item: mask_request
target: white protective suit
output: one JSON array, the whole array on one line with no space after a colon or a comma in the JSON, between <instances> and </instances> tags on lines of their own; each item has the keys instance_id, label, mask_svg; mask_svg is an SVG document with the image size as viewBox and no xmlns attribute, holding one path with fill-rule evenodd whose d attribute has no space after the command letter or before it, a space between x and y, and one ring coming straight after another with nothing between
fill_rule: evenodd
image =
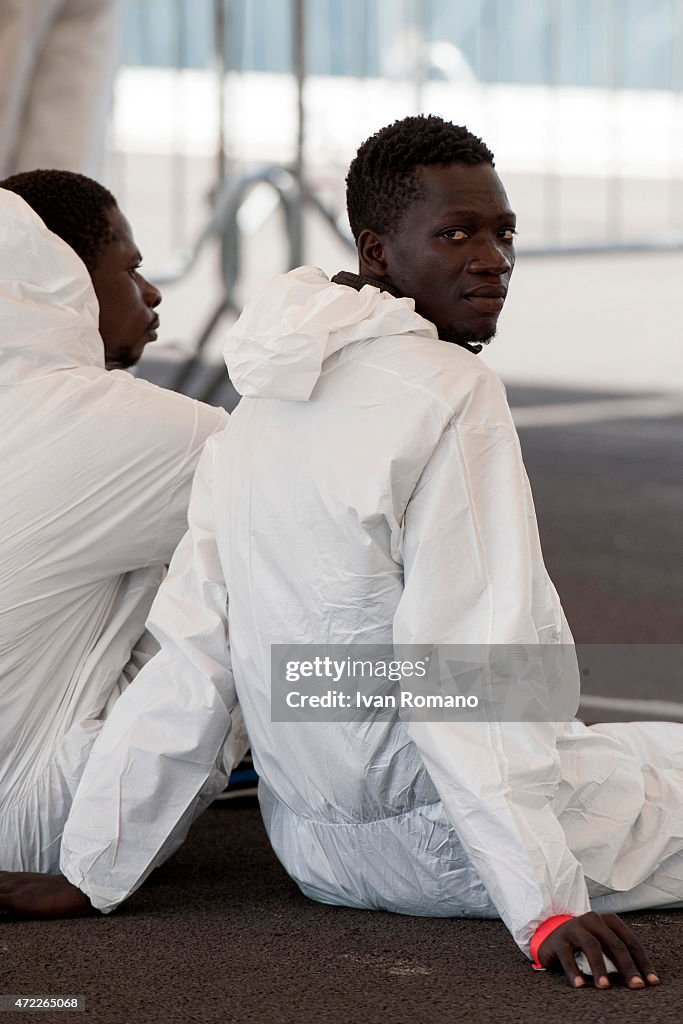
<instances>
[{"instance_id":1,"label":"white protective suit","mask_svg":"<svg viewBox=\"0 0 683 1024\"><path fill-rule=\"evenodd\" d=\"M20 197L0 189L0 462L3 480L0 540L0 869L58 871L60 836L90 748L119 693L156 647L144 632L146 617L168 561L184 531L192 477L204 440L227 423L226 413L135 379L127 371L105 371L96 297L87 270L73 250L50 232Z\"/></svg>"},{"instance_id":2,"label":"white protective suit","mask_svg":"<svg viewBox=\"0 0 683 1024\"><path fill-rule=\"evenodd\" d=\"M270 644L310 643L549 644L571 639L541 556L533 506L516 433L500 381L471 351L439 341L434 327L414 312L414 304L367 286L360 291L332 283L317 269L303 268L276 279L250 301L229 336L225 361L242 399L225 434L208 442L195 478L187 531L152 610L150 624L163 648L123 696L98 741L65 833L61 869L103 910L113 909L172 847L187 827L190 807L225 736L238 697L259 771L262 813L274 850L304 893L322 902L436 916L501 916L524 952L536 927L553 914L598 910L666 905L683 897L683 726L668 724L587 728L583 724L438 722L287 723L270 721ZM145 839L117 830L119 808L134 818L138 787L153 768L159 797L155 835ZM173 746L161 751L158 737L177 721Z\"/></svg>"}]
</instances>

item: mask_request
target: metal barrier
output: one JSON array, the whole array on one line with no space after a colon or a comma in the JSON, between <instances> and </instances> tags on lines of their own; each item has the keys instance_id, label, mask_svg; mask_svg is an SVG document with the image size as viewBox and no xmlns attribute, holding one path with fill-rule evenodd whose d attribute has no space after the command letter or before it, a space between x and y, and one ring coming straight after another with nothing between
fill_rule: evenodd
<instances>
[{"instance_id":1,"label":"metal barrier","mask_svg":"<svg viewBox=\"0 0 683 1024\"><path fill-rule=\"evenodd\" d=\"M155 284L166 285L179 281L192 270L207 245L213 243L219 246L223 295L203 326L195 344L192 356L180 366L167 385L174 390L182 392L198 363L202 352L221 318L227 312L240 313L234 297L241 271L241 235L238 219L240 209L254 188L265 184L275 192L284 220L288 254L288 270L298 266L301 261L301 219L303 206L316 211L349 249L355 252L354 240L341 229L334 214L305 184L300 187L295 168L278 165L268 165L233 181L227 180L215 196L212 216L191 249L174 268L154 276ZM207 402L226 377L225 367L220 365L197 397Z\"/></svg>"},{"instance_id":2,"label":"metal barrier","mask_svg":"<svg viewBox=\"0 0 683 1024\"><path fill-rule=\"evenodd\" d=\"M290 40L274 39L280 58L289 46L289 67L296 83L296 111L293 160L289 165L270 164L242 176L231 176L227 150L234 141L226 137L226 80L230 73L273 69L265 57L259 65L253 39L268 38L270 26L249 15L261 9L246 0L162 0L153 0L158 12L166 1L175 42L170 48L168 64L180 71L190 63L184 33L189 11L195 12L200 2L212 11L212 28L206 52L212 45L217 117L215 186L210 217L189 251L181 254L172 268L153 277L161 284L170 284L187 275L208 246L218 246L223 294L200 329L192 357L175 372L171 386L183 390L224 312L239 313L236 292L243 266L239 211L255 186L267 185L275 192L284 223L288 268L304 261L302 225L304 210L323 218L351 252L355 247L336 216L306 182L305 151L309 126L304 88L309 73L350 75L365 81L387 73L412 83L413 113L423 108L427 91L435 77L457 86L467 75L487 96L503 82L536 83L558 104L561 88L583 86L603 89L618 102L622 89L664 89L671 95L671 160L667 178L672 226L683 229L683 189L677 183L683 170L683 147L675 145L675 126L683 123L683 0L661 0L656 11L642 0L626 5L617 0L586 6L591 25L583 25L574 6L551 0L528 7L529 19L515 19L508 0L454 0L446 6L419 0L391 0L389 19L384 0L331 0L324 5L304 0L288 0L281 10ZM617 132L606 140L612 148L602 210L607 230L604 239L563 246L557 212L562 183L557 156L558 134L551 124L538 197L539 205L544 209L542 243L518 251L529 258L539 258L683 250L683 235L672 233L663 238L630 238L625 230L624 182ZM173 153L171 167L175 183L173 217L184 223L182 153ZM321 25L333 39L326 68L323 47L306 48L306 39L321 42ZM222 366L203 389L201 397L208 398L226 375ZM129 0L130 5L145 11L147 0ZM635 40L639 59L628 62ZM394 54L384 70L381 64L389 50ZM355 50L348 43L363 36ZM651 28L649 42L640 30Z\"/></svg>"}]
</instances>

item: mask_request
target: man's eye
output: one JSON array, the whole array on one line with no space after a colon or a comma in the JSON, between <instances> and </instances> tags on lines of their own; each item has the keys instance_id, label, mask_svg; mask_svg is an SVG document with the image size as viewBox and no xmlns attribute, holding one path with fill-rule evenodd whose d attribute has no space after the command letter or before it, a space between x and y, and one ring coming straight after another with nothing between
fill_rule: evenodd
<instances>
[{"instance_id":1,"label":"man's eye","mask_svg":"<svg viewBox=\"0 0 683 1024\"><path fill-rule=\"evenodd\" d=\"M448 229L442 232L442 236L450 239L457 240L462 240L468 237L468 235L466 231L462 229Z\"/></svg>"},{"instance_id":2,"label":"man's eye","mask_svg":"<svg viewBox=\"0 0 683 1024\"><path fill-rule=\"evenodd\" d=\"M142 266L142 262L138 262L140 263L137 263L133 266L129 268L129 273L134 276L138 273Z\"/></svg>"},{"instance_id":3,"label":"man's eye","mask_svg":"<svg viewBox=\"0 0 683 1024\"><path fill-rule=\"evenodd\" d=\"M516 229L512 228L507 228L499 232L499 236L506 241L513 241L514 237L517 233Z\"/></svg>"}]
</instances>

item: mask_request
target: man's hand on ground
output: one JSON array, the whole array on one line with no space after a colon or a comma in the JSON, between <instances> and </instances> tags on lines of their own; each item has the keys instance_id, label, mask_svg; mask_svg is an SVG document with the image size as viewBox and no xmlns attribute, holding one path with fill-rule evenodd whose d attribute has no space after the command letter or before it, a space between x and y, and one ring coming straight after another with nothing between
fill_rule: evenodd
<instances>
[{"instance_id":1,"label":"man's hand on ground","mask_svg":"<svg viewBox=\"0 0 683 1024\"><path fill-rule=\"evenodd\" d=\"M638 989L659 984L659 979L653 970L646 953L631 929L615 914L601 914L590 912L559 925L541 944L538 951L538 959L542 966L548 968L559 965L563 969L569 983L574 987L581 987L586 983L576 963L575 952L583 951L592 969L595 987L609 988L609 981L604 959L605 954L613 961L629 988Z\"/></svg>"},{"instance_id":2,"label":"man's hand on ground","mask_svg":"<svg viewBox=\"0 0 683 1024\"><path fill-rule=\"evenodd\" d=\"M61 876L26 872L8 872L0 871L0 910L35 917L75 917L87 915L93 910L88 898L84 893Z\"/></svg>"}]
</instances>

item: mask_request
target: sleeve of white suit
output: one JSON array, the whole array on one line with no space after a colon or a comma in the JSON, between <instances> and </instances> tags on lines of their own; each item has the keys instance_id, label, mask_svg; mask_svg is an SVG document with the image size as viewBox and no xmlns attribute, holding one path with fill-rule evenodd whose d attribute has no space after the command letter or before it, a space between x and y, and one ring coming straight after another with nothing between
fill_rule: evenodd
<instances>
[{"instance_id":1,"label":"sleeve of white suit","mask_svg":"<svg viewBox=\"0 0 683 1024\"><path fill-rule=\"evenodd\" d=\"M150 613L149 626L162 649L140 672L118 700L95 743L77 792L63 835L60 868L67 879L84 891L98 910L111 911L143 882L150 872L181 844L193 819L222 788L226 780L220 756L238 713L228 645L226 592L214 536L210 497L212 449L210 443L202 455L193 487L188 516L189 529L179 545Z\"/></svg>"},{"instance_id":2,"label":"sleeve of white suit","mask_svg":"<svg viewBox=\"0 0 683 1024\"><path fill-rule=\"evenodd\" d=\"M494 425L461 424L453 420L441 438L406 509L404 525L405 590L395 616L394 639L396 644L477 644L525 645L572 642L557 596L543 566L533 506L516 434L506 409ZM422 757L452 823L506 925L526 955L533 932L546 919L557 914L581 915L590 909L582 868L568 847L552 803L561 777L553 722L455 721L407 722L407 728Z\"/></svg>"}]
</instances>

